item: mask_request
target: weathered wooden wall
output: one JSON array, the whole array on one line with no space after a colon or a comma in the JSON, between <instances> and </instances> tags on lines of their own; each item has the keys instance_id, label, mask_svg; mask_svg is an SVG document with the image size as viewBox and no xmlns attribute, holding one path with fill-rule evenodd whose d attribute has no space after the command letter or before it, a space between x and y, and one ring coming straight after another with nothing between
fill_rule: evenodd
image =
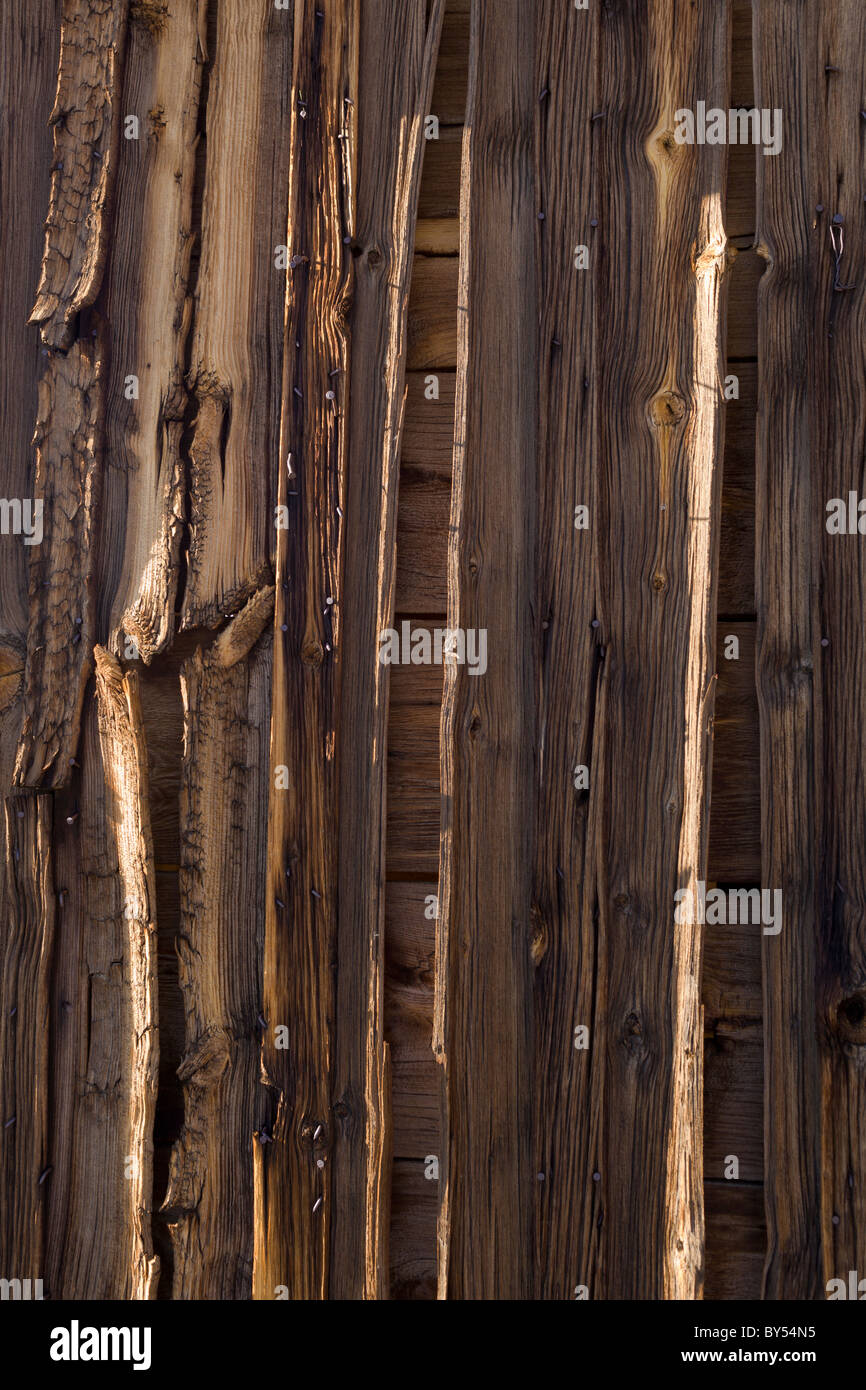
<instances>
[{"instance_id":1,"label":"weathered wooden wall","mask_svg":"<svg viewBox=\"0 0 866 1390\"><path fill-rule=\"evenodd\" d=\"M243 0L10 0L0 16L2 106L4 498L44 498L43 544L0 535L0 772L4 799L0 954L0 1277L43 1278L53 1298L572 1298L823 1298L826 1280L863 1265L863 922L861 537L827 534L824 503L864 486L864 19L855 1L645 0L580 8L553 0ZM675 926L673 891L696 881L783 889L784 928ZM674 110L697 104L781 108L783 152L674 143ZM487 630L489 669L379 664L379 633L400 622Z\"/></svg>"}]
</instances>

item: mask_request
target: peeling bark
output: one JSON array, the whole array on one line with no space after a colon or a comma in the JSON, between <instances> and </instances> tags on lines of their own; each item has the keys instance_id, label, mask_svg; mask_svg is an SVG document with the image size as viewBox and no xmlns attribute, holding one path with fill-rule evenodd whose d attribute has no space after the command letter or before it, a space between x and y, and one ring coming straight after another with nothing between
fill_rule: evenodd
<instances>
[{"instance_id":1,"label":"peeling bark","mask_svg":"<svg viewBox=\"0 0 866 1390\"><path fill-rule=\"evenodd\" d=\"M94 629L92 583L95 560L96 516L101 481L102 355L100 340L76 342L66 355L52 354L39 387L39 407L34 442L36 449L35 499L42 504L42 540L30 548L30 611L24 691L24 719L17 752L15 775L16 785L57 788L67 783L76 750L84 691L92 666L90 655Z\"/></svg>"},{"instance_id":2,"label":"peeling bark","mask_svg":"<svg viewBox=\"0 0 866 1390\"><path fill-rule=\"evenodd\" d=\"M54 128L54 160L41 277L30 321L41 325L42 340L51 347L66 349L73 341L76 315L97 297L104 267L108 232L107 218L118 143L120 116L117 99L126 36L127 0L64 0L57 93L50 120Z\"/></svg>"}]
</instances>

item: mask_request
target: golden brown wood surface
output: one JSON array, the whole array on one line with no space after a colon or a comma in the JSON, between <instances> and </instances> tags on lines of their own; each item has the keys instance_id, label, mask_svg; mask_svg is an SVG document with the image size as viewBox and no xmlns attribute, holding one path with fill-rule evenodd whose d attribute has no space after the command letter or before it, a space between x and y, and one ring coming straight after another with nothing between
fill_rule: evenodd
<instances>
[{"instance_id":1,"label":"golden brown wood surface","mask_svg":"<svg viewBox=\"0 0 866 1390\"><path fill-rule=\"evenodd\" d=\"M157 1023L155 889L146 752L136 674L125 674L109 652L96 648L97 690L87 700L74 784L56 798L57 925L53 982L51 1042L53 1097L49 1227L46 1254L47 1284L54 1298L155 1298L159 1266L151 1240L153 1124L157 1097L158 1042Z\"/></svg>"},{"instance_id":2,"label":"golden brown wood surface","mask_svg":"<svg viewBox=\"0 0 866 1390\"><path fill-rule=\"evenodd\" d=\"M824 1297L826 1281L862 1264L862 999L858 536L826 532L825 502L860 487L863 21L853 1L746 0L644 0L627 6L515 0L291 0L10 0L0 15L1 326L0 769L4 793L0 1276L43 1278L50 1298L529 1297L750 1298ZM699 102L782 108L783 152L674 144L673 110ZM699 877L725 888L783 887L784 930L673 923L673 890ZM382 629L487 626L488 672L449 671L442 743L443 666L378 663ZM44 540L31 548L10 524L29 499L44 503Z\"/></svg>"},{"instance_id":3,"label":"golden brown wood surface","mask_svg":"<svg viewBox=\"0 0 866 1390\"><path fill-rule=\"evenodd\" d=\"M253 1243L251 1138L264 1119L265 1100L258 1082L261 1023L261 956L264 933L264 865L270 713L271 627L274 595L272 586L254 597L205 653L198 648L180 670L185 713L183 781L181 791L181 919L177 945L186 1018L185 1053L177 1072L185 1090L184 1126L173 1155L165 1207L174 1243L173 1298L237 1299L251 1297Z\"/></svg>"},{"instance_id":4,"label":"golden brown wood surface","mask_svg":"<svg viewBox=\"0 0 866 1390\"><path fill-rule=\"evenodd\" d=\"M263 1073L272 1093L272 1124L259 1132L256 1154L256 1224L255 1297L271 1297L284 1285L292 1297L381 1297L386 1293L390 1123L388 1058L382 1023L387 668L379 662L379 638L393 611L397 473L402 422L407 306L423 141L443 8L413 2L396 21L380 7L296 13L292 158L289 212L290 260L277 540L277 594L271 804L264 993ZM378 343L387 344L384 373L373 355ZM339 1020L335 1037L327 1023L334 1010Z\"/></svg>"},{"instance_id":5,"label":"golden brown wood surface","mask_svg":"<svg viewBox=\"0 0 866 1390\"><path fill-rule=\"evenodd\" d=\"M116 184L114 230L102 303L112 330L112 363L106 388L105 425L106 469L100 580L103 621L110 623L111 643L118 655L139 656L148 664L172 637L185 503L185 464L180 447L187 401L184 379L186 341L191 318L190 263L193 243L192 210L201 81L206 45L204 0L181 0L155 19L146 8L133 6L123 86L123 109L139 119L139 140L125 142ZM136 644L127 651L127 637Z\"/></svg>"},{"instance_id":6,"label":"golden brown wood surface","mask_svg":"<svg viewBox=\"0 0 866 1390\"><path fill-rule=\"evenodd\" d=\"M290 29L274 7L250 6L246 0L222 0L216 11L215 53L209 76L205 129L206 151L201 241L188 383L197 408L189 449L189 539L182 627L216 626L272 578L274 486L280 381L278 329L284 280L275 267L278 246L283 243L288 125L287 100L290 78Z\"/></svg>"}]
</instances>

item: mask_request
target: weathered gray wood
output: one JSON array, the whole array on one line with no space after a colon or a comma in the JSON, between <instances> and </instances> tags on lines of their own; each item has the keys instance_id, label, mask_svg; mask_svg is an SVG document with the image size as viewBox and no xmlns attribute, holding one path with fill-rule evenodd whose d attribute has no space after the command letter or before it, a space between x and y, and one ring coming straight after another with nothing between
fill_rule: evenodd
<instances>
[{"instance_id":1,"label":"weathered gray wood","mask_svg":"<svg viewBox=\"0 0 866 1390\"><path fill-rule=\"evenodd\" d=\"M866 646L862 536L827 532L827 502L862 489L866 373L862 349L866 319L866 256L862 235L864 175L863 94L866 89L866 13L843 0L819 6L775 5L759 0L755 7L756 103L782 112L784 138L780 155L758 159L758 237L767 266L758 302L757 589L764 886L782 892L783 932L763 938L766 1069L765 1171L768 1241L764 1296L771 1299L824 1299L827 1281L866 1268L866 916L866 818L863 799Z\"/></svg>"}]
</instances>

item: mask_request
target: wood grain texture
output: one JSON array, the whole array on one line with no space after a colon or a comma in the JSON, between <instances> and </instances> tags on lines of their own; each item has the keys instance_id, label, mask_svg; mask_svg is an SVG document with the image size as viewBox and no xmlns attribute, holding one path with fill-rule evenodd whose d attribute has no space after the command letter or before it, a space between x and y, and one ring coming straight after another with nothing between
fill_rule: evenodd
<instances>
[{"instance_id":1,"label":"wood grain texture","mask_svg":"<svg viewBox=\"0 0 866 1390\"><path fill-rule=\"evenodd\" d=\"M487 628L491 665L483 683L456 669L446 674L442 730L443 831L436 1047L444 1058L449 1150L440 1217L440 1297L525 1297L537 1276L549 1296L570 1297L579 1282L595 1297L696 1297L702 1284L703 1247L700 1156L691 1139L701 1120L700 930L674 930L674 893L706 872L709 715L712 711L715 568L721 490L722 280L728 259L722 223L724 151L674 145L674 109L699 97L721 102L727 90L727 8L660 4L641 11L569 16L585 33L562 33L563 16L539 6L533 16L479 3L473 13L462 215L460 322L449 586L449 626ZM583 226L598 305L566 274ZM580 44L589 79L597 43L597 86L587 91L568 55L557 92L554 66L564 46ZM584 554L576 558L573 511L581 501L593 514ZM571 1035L579 1022L591 1028L592 1042L581 1077ZM592 144L572 137L574 110L597 128ZM582 762L590 767L589 797L574 795L573 771ZM534 171L524 152L537 118L540 135ZM539 860L526 881L536 825ZM528 1132L530 1092L540 1098ZM495 381L496 412L483 409ZM572 177L553 181L567 158ZM536 294L542 333L533 337ZM494 483L489 457L504 460ZM496 141L512 131L507 157ZM545 471L527 471L537 451ZM593 838L582 843L584 813ZM539 374L538 401L527 389Z\"/></svg>"},{"instance_id":2,"label":"wood grain texture","mask_svg":"<svg viewBox=\"0 0 866 1390\"><path fill-rule=\"evenodd\" d=\"M270 708L271 634L274 592L271 587L254 597L207 651L197 650L183 665L180 676L184 705L184 754L181 793L181 917L177 943L186 1017L186 1048L179 1070L185 1097L184 1127L173 1152L168 1190L163 1207L169 1218L174 1247L174 1299L243 1299L251 1296L253 1240L252 1136L265 1119L265 1096L258 1083L264 926L265 864Z\"/></svg>"},{"instance_id":3,"label":"wood grain texture","mask_svg":"<svg viewBox=\"0 0 866 1390\"><path fill-rule=\"evenodd\" d=\"M55 818L59 925L52 990L52 1163L50 1220L46 1264L52 1296L74 1299L146 1299L155 1297L159 1268L151 1237L153 1131L159 1054L157 1023L155 889L149 815L147 762L136 674L123 672L110 653L96 647L96 694L87 700L75 783L56 795L58 813Z\"/></svg>"},{"instance_id":4,"label":"wood grain texture","mask_svg":"<svg viewBox=\"0 0 866 1390\"><path fill-rule=\"evenodd\" d=\"M101 306L112 331L112 360L106 388L105 452L107 461L102 532L101 610L113 651L125 654L124 633L133 639L145 664L164 648L172 636L185 505L185 464L180 447L187 401L184 379L186 341L191 317L190 260L194 236L191 223L200 93L206 40L204 30L205 0L180 0L157 15L143 6L132 7L123 89L123 109L140 117L140 140L123 142L115 196L114 233Z\"/></svg>"},{"instance_id":5,"label":"wood grain texture","mask_svg":"<svg viewBox=\"0 0 866 1390\"><path fill-rule=\"evenodd\" d=\"M447 552L455 374L449 369L409 372L400 484L396 605L398 613L445 614L447 604ZM725 441L717 611L728 618L745 618L754 616L754 462L757 368L754 362L737 360L725 369L739 379L739 397L725 403ZM425 393L438 389L438 399L428 398ZM427 383L435 376L436 386Z\"/></svg>"},{"instance_id":6,"label":"wood grain texture","mask_svg":"<svg viewBox=\"0 0 866 1390\"><path fill-rule=\"evenodd\" d=\"M5 346L0 365L0 416L3 420L5 445L0 463L0 493L7 498L23 498L32 495L31 441L36 414L40 356L38 331L26 324L41 260L43 228L33 209L44 210L49 196L52 135L47 123L55 90L59 21L55 0L39 0L25 6L0 6L0 89L4 94L0 123L0 262L4 267L4 291L0 301L0 338ZM28 617L27 549L18 535L0 536L0 660L4 674L0 687L0 707L15 691L5 672L22 670ZM9 776L3 776L3 787L9 787Z\"/></svg>"},{"instance_id":7,"label":"wood grain texture","mask_svg":"<svg viewBox=\"0 0 866 1390\"><path fill-rule=\"evenodd\" d=\"M767 265L758 303L757 590L764 887L782 892L783 930L764 939L766 1070L766 1191L768 1246L763 1295L770 1299L824 1299L827 1281L866 1267L866 1158L864 1092L866 1069L866 946L863 785L866 651L862 537L827 533L827 501L862 490L866 384L862 348L866 310L863 109L866 86L866 18L861 7L842 0L824 6L770 5L761 0L755 6L756 102L783 113L784 144L779 156L758 159L758 238Z\"/></svg>"},{"instance_id":8,"label":"wood grain texture","mask_svg":"<svg viewBox=\"0 0 866 1390\"><path fill-rule=\"evenodd\" d=\"M716 572L721 486L725 241L723 222L725 147L676 146L670 137L675 108L702 100L723 106L728 86L728 7L712 3L690 7L673 0L634 16L621 12L601 28L599 168L601 246L598 253L599 324L596 403L600 465L598 605L605 670L595 718L601 733L599 767L593 760L589 815L598 818L603 879L597 886L602 984L595 1003L604 1033L604 1079L597 1187L604 1218L600 1239L598 1286L610 1297L697 1298L703 1281L702 1156L693 1136L701 1130L702 1023L700 1009L701 928L673 924L674 892L706 876L709 724L713 709ZM633 1231L641 1226L641 1253L634 1248Z\"/></svg>"},{"instance_id":9,"label":"wood grain texture","mask_svg":"<svg viewBox=\"0 0 866 1390\"><path fill-rule=\"evenodd\" d=\"M598 457L595 438L596 272L574 270L574 243L592 243L600 193L595 184L597 66L601 58L599 17L596 12L574 15L555 3L538 6L535 82L539 115L536 136L537 213L544 213L539 227L538 458L546 461L537 473L538 527L535 556L535 647L523 656L537 664L536 838L532 876L530 952L534 979L533 1175L534 1219L534 1298L557 1299L573 1296L574 1285L591 1283L601 1225L598 1187L591 1176L598 1166L600 1071L574 1045L575 1026L596 1023L598 889L593 868L600 851L600 821L589 816L594 794L574 788L578 764L597 776L595 722L604 666L597 636L597 511ZM577 505L589 508L590 529L574 529Z\"/></svg>"},{"instance_id":10,"label":"wood grain texture","mask_svg":"<svg viewBox=\"0 0 866 1390\"><path fill-rule=\"evenodd\" d=\"M527 944L530 905L531 830L526 808L532 789L534 731L532 693L534 639L531 602L535 524L536 374L537 367L535 261L537 204L533 173L535 5L479 0L472 8L469 84L463 152L457 371L448 584L448 628L486 630L489 666L484 676L472 676L453 661L445 664L441 733L442 818L434 1048L442 1068L444 1139L439 1171L438 1284L440 1298L476 1299L528 1297L531 1241L531 975Z\"/></svg>"},{"instance_id":11,"label":"wood grain texture","mask_svg":"<svg viewBox=\"0 0 866 1390\"><path fill-rule=\"evenodd\" d=\"M77 314L95 300L101 283L109 231L108 220L120 129L119 91L125 46L128 0L63 0L59 67L55 100L50 120L54 130L54 153L41 275L30 321L40 325L43 342L54 348L68 349L75 335Z\"/></svg>"},{"instance_id":12,"label":"wood grain texture","mask_svg":"<svg viewBox=\"0 0 866 1390\"><path fill-rule=\"evenodd\" d=\"M766 1244L762 1189L760 1185L738 1185L731 1182L707 1181L705 1188L707 1239L707 1266L704 1296L706 1300L756 1300L760 1297L762 1273Z\"/></svg>"},{"instance_id":13,"label":"wood grain texture","mask_svg":"<svg viewBox=\"0 0 866 1390\"><path fill-rule=\"evenodd\" d=\"M124 1014L121 1041L127 1072L123 1132L126 1233L128 1268L128 1297L153 1298L160 1264L153 1254L150 1226L152 1199L152 1141L158 1065L158 1024L155 974L156 962L155 880L149 806L148 769L136 673L124 674L119 662L103 649L95 647L99 739L105 779L107 817L117 861L125 932L123 958Z\"/></svg>"},{"instance_id":14,"label":"wood grain texture","mask_svg":"<svg viewBox=\"0 0 866 1390\"><path fill-rule=\"evenodd\" d=\"M0 1166L3 1200L0 1210L0 1256L5 1278L34 1280L45 1277L46 1208L51 1170L49 1025L50 1021L50 988L55 926L55 903L51 839L52 803L49 795L8 797L3 806L4 838L0 908L3 917L0 953L0 1015L2 1022L2 1050L0 1056Z\"/></svg>"},{"instance_id":15,"label":"wood grain texture","mask_svg":"<svg viewBox=\"0 0 866 1390\"><path fill-rule=\"evenodd\" d=\"M66 354L52 353L39 385L39 402L34 441L36 449L35 498L42 506L41 539L29 549L29 619L24 688L24 717L16 756L15 783L21 786L60 787L69 780L76 750L84 691L92 666L91 651L95 634L93 581L102 462L103 349L97 329L92 338L75 341Z\"/></svg>"},{"instance_id":16,"label":"wood grain texture","mask_svg":"<svg viewBox=\"0 0 866 1390\"><path fill-rule=\"evenodd\" d=\"M758 884L761 878L760 751L757 695L755 685L755 623L720 620L716 628L716 666L717 682L712 723L712 782L709 797L709 818L708 879L729 883ZM725 655L735 650L729 638L736 638L739 654L736 658Z\"/></svg>"},{"instance_id":17,"label":"wood grain texture","mask_svg":"<svg viewBox=\"0 0 866 1390\"><path fill-rule=\"evenodd\" d=\"M284 278L275 267L275 250L284 237L292 26L273 6L250 6L246 0L222 0L218 8L213 65L210 73L206 118L206 164L202 216L202 239L189 377L197 412L190 447L189 545L181 627L215 626L272 579L274 486L279 415L281 338Z\"/></svg>"},{"instance_id":18,"label":"wood grain texture","mask_svg":"<svg viewBox=\"0 0 866 1390\"><path fill-rule=\"evenodd\" d=\"M290 225L291 243L279 503L286 507L292 530L279 529L272 768L287 768L288 786L271 790L263 1073L271 1089L274 1113L256 1148L255 1297L270 1297L283 1284L293 1297L380 1298L388 1292L387 1232L390 1149L390 1076L382 1022L386 742L388 669L379 662L379 636L393 615L397 486L407 347L406 322L426 111L429 107L442 17L442 3L428 7L419 0L394 14L378 4L296 12ZM288 1027L288 1050L274 1045L276 1024Z\"/></svg>"}]
</instances>

